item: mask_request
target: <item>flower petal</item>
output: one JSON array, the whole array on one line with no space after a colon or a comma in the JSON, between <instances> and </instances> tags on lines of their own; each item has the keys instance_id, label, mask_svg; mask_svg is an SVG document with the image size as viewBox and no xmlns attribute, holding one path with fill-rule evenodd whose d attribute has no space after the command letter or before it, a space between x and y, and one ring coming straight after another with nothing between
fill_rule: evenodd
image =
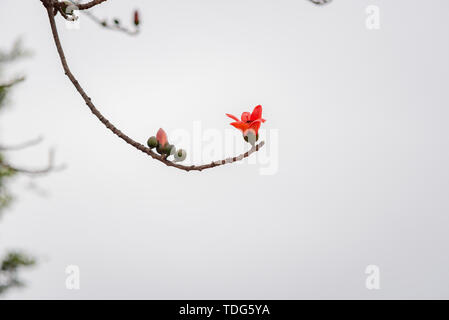
<instances>
[{"instance_id":1,"label":"flower petal","mask_svg":"<svg viewBox=\"0 0 449 320\"><path fill-rule=\"evenodd\" d=\"M227 116L236 121L240 121L238 118L233 115L229 114L226 114Z\"/></svg>"},{"instance_id":2,"label":"flower petal","mask_svg":"<svg viewBox=\"0 0 449 320\"><path fill-rule=\"evenodd\" d=\"M259 129L261 125L261 121L262 122L259 118L259 120L254 121L250 123L249 128L249 129L253 129L256 133L257 134Z\"/></svg>"},{"instance_id":3,"label":"flower petal","mask_svg":"<svg viewBox=\"0 0 449 320\"><path fill-rule=\"evenodd\" d=\"M259 105L255 107L251 115L250 120L250 121L254 121L260 119L261 119L262 115L262 107L263 106Z\"/></svg>"},{"instance_id":4,"label":"flower petal","mask_svg":"<svg viewBox=\"0 0 449 320\"><path fill-rule=\"evenodd\" d=\"M166 132L161 128L157 131L156 138L157 140L161 146L164 146L167 142L168 141Z\"/></svg>"},{"instance_id":5,"label":"flower petal","mask_svg":"<svg viewBox=\"0 0 449 320\"><path fill-rule=\"evenodd\" d=\"M229 125L231 125L240 130L243 132L249 128L249 125L247 123L240 121L236 122L234 122Z\"/></svg>"},{"instance_id":6,"label":"flower petal","mask_svg":"<svg viewBox=\"0 0 449 320\"><path fill-rule=\"evenodd\" d=\"M250 121L251 114L248 112L243 112L241 116L241 121L245 122Z\"/></svg>"}]
</instances>

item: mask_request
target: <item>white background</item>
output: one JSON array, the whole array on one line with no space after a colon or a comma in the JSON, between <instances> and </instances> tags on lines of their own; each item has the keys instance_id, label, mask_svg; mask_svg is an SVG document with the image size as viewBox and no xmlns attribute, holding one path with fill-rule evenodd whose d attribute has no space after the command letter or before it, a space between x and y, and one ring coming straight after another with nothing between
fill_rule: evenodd
<instances>
[{"instance_id":1,"label":"white background","mask_svg":"<svg viewBox=\"0 0 449 320\"><path fill-rule=\"evenodd\" d=\"M65 171L32 181L47 193L44 197L29 189L29 178L16 179L12 188L18 199L0 222L0 255L13 248L23 249L39 257L39 266L22 274L29 287L9 292L6 299L63 298L211 299L390 298L449 298L448 257L449 164L448 90L449 71L448 18L449 3L445 0L370 0L336 0L326 7L317 7L304 0L201 0L129 1L111 0L91 11L101 17L120 17L125 25L131 22L132 9L140 8L143 22L141 35L133 37L102 29L81 15L81 30L67 31L64 20L57 19L69 63L85 89L106 116L129 135L143 143L159 128L192 130L193 123L200 120L203 128L223 131L229 127L225 113L239 114L261 103L264 107L265 128L279 131L277 173L262 176L256 164L231 165L200 173L187 173L165 167L117 139L92 116L63 73L53 42L46 13L39 0L0 0L0 46L7 49L19 35L34 53L34 57L9 69L29 77L13 92L11 109L1 115L2 142L15 143L44 134L45 145L9 155L15 163L30 167L46 163L47 147L57 146L57 159L69 165ZM381 290L366 290L364 269L371 264L381 267ZM74 264L81 268L80 291L65 289L65 266ZM367 5L378 5L381 13L381 30L369 30L365 26Z\"/></svg>"}]
</instances>

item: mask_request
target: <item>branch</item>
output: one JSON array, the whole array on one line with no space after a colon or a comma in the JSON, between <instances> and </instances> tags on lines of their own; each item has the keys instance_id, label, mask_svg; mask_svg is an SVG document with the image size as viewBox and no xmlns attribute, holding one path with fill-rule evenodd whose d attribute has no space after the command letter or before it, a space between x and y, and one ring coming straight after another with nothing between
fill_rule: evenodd
<instances>
[{"instance_id":1,"label":"branch","mask_svg":"<svg viewBox=\"0 0 449 320\"><path fill-rule=\"evenodd\" d=\"M20 39L15 42L13 48L9 51L11 52L3 53L5 52L0 52L0 63L11 62L20 58L25 57L31 55L31 52L28 51L23 49L21 40Z\"/></svg>"},{"instance_id":2,"label":"branch","mask_svg":"<svg viewBox=\"0 0 449 320\"><path fill-rule=\"evenodd\" d=\"M78 9L81 10L85 10L89 9L106 1L108 0L94 0L84 4L77 4Z\"/></svg>"},{"instance_id":3,"label":"branch","mask_svg":"<svg viewBox=\"0 0 449 320\"><path fill-rule=\"evenodd\" d=\"M32 257L30 257L22 253L18 252L9 252L7 256L0 261L0 294L14 287L19 287L23 286L23 282L18 278L18 270L24 267L28 267L32 266L36 264L36 260Z\"/></svg>"},{"instance_id":4,"label":"branch","mask_svg":"<svg viewBox=\"0 0 449 320\"><path fill-rule=\"evenodd\" d=\"M132 30L121 25L119 19L114 19L112 25L105 20L99 18L93 14L89 11L82 11L86 16L103 28L108 29L115 31L120 31L132 36L138 34L140 30L139 27L140 22L138 10L134 12L134 23L136 29ZM60 3L59 11L63 16L66 20L73 21L79 17L74 16L73 10L79 9L81 5L77 0L66 0L66 3ZM70 7L66 4L67 1L75 7Z\"/></svg>"},{"instance_id":5,"label":"branch","mask_svg":"<svg viewBox=\"0 0 449 320\"><path fill-rule=\"evenodd\" d=\"M43 138L41 137L36 138L36 139L24 142L17 145L5 146L0 145L0 151L13 151L20 150L39 144L41 141L42 143Z\"/></svg>"},{"instance_id":6,"label":"branch","mask_svg":"<svg viewBox=\"0 0 449 320\"><path fill-rule=\"evenodd\" d=\"M310 1L316 5L322 5L330 3L333 0L308 0Z\"/></svg>"},{"instance_id":7,"label":"branch","mask_svg":"<svg viewBox=\"0 0 449 320\"><path fill-rule=\"evenodd\" d=\"M129 35L137 35L140 31L139 27L134 30L131 30L118 24L111 25L106 22L107 21L102 20L94 15L88 11L84 11L83 13L93 21L102 27L108 29L116 31L120 31L125 33Z\"/></svg>"},{"instance_id":8,"label":"branch","mask_svg":"<svg viewBox=\"0 0 449 320\"><path fill-rule=\"evenodd\" d=\"M39 169L31 169L16 167L8 164L0 160L0 165L3 169L10 170L17 173L21 173L31 175L41 175L49 173L55 171L61 170L65 167L63 166L55 167L54 164L54 151L50 149L49 153L48 162L47 166Z\"/></svg>"},{"instance_id":9,"label":"branch","mask_svg":"<svg viewBox=\"0 0 449 320\"><path fill-rule=\"evenodd\" d=\"M0 85L1 88L9 88L17 84L18 83L23 82L25 79L25 77L22 77L15 79L7 83L1 84Z\"/></svg>"},{"instance_id":10,"label":"branch","mask_svg":"<svg viewBox=\"0 0 449 320\"><path fill-rule=\"evenodd\" d=\"M175 163L156 153L149 148L134 140L128 136L111 123L108 119L103 116L93 103L71 71L68 65L60 40L54 16L54 3L50 0L42 0L46 8L56 48L63 68L65 73L83 99L87 106L98 120L108 129L114 134L131 146L168 166L189 172L190 171L201 171L207 169L212 168L242 160L263 147L264 142L261 142L257 145L253 146L250 150L245 153L235 157L222 160L215 161L209 164L188 166Z\"/></svg>"}]
</instances>

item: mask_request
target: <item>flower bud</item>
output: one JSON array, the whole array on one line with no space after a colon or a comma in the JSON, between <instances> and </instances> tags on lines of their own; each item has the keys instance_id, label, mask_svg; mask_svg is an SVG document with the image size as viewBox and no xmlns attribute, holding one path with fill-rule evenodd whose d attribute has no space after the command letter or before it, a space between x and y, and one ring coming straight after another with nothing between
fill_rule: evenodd
<instances>
[{"instance_id":1,"label":"flower bud","mask_svg":"<svg viewBox=\"0 0 449 320\"><path fill-rule=\"evenodd\" d=\"M185 160L187 155L185 150L181 149L177 150L174 154L175 160L177 162L183 161Z\"/></svg>"},{"instance_id":2,"label":"flower bud","mask_svg":"<svg viewBox=\"0 0 449 320\"><path fill-rule=\"evenodd\" d=\"M164 155L163 148L159 143L157 147L156 146L156 151L161 155L163 155L163 153Z\"/></svg>"},{"instance_id":3,"label":"flower bud","mask_svg":"<svg viewBox=\"0 0 449 320\"><path fill-rule=\"evenodd\" d=\"M166 132L161 128L157 131L156 137L160 145L161 146L165 146L166 143L168 143L168 140Z\"/></svg>"},{"instance_id":4,"label":"flower bud","mask_svg":"<svg viewBox=\"0 0 449 320\"><path fill-rule=\"evenodd\" d=\"M149 138L147 142L148 147L151 149L158 147L158 142L155 136L153 136Z\"/></svg>"},{"instance_id":5,"label":"flower bud","mask_svg":"<svg viewBox=\"0 0 449 320\"><path fill-rule=\"evenodd\" d=\"M73 15L75 10L77 9L76 5L75 5L71 2L67 0L66 0L62 2L61 5L62 10L68 15Z\"/></svg>"},{"instance_id":6,"label":"flower bud","mask_svg":"<svg viewBox=\"0 0 449 320\"><path fill-rule=\"evenodd\" d=\"M164 146L163 151L163 153L169 156L170 154L171 156L172 148L174 153L175 149L174 145L172 145L168 143Z\"/></svg>"},{"instance_id":7,"label":"flower bud","mask_svg":"<svg viewBox=\"0 0 449 320\"><path fill-rule=\"evenodd\" d=\"M134 13L134 22L135 26L139 26L140 22L140 18L139 11L136 10Z\"/></svg>"},{"instance_id":8,"label":"flower bud","mask_svg":"<svg viewBox=\"0 0 449 320\"><path fill-rule=\"evenodd\" d=\"M157 150L158 153L162 155L167 155L168 157L171 153L171 151L174 147L174 146L168 143L167 143L163 146L159 143L156 150Z\"/></svg>"}]
</instances>

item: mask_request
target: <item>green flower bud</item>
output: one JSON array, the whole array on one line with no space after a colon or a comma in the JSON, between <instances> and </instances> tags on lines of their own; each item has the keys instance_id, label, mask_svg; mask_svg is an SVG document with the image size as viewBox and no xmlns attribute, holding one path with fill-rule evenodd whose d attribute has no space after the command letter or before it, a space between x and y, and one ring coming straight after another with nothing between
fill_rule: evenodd
<instances>
[{"instance_id":1,"label":"green flower bud","mask_svg":"<svg viewBox=\"0 0 449 320\"><path fill-rule=\"evenodd\" d=\"M171 154L171 150L175 147L167 142L164 146L158 145L156 150L157 150L158 153L162 155L166 155L169 156Z\"/></svg>"},{"instance_id":2,"label":"green flower bud","mask_svg":"<svg viewBox=\"0 0 449 320\"><path fill-rule=\"evenodd\" d=\"M147 142L148 147L151 149L158 147L158 142L155 136L153 136L149 138Z\"/></svg>"},{"instance_id":3,"label":"green flower bud","mask_svg":"<svg viewBox=\"0 0 449 320\"><path fill-rule=\"evenodd\" d=\"M77 7L72 3L70 1L66 0L61 3L61 7L64 12L68 15L73 15L74 11Z\"/></svg>"},{"instance_id":4,"label":"green flower bud","mask_svg":"<svg viewBox=\"0 0 449 320\"><path fill-rule=\"evenodd\" d=\"M178 149L180 150L176 150L178 151L174 153L175 161L177 162L184 161L186 158L187 154L185 150L181 149Z\"/></svg>"},{"instance_id":5,"label":"green flower bud","mask_svg":"<svg viewBox=\"0 0 449 320\"><path fill-rule=\"evenodd\" d=\"M159 143L157 147L156 148L157 152L162 155L165 154L165 146L163 146Z\"/></svg>"},{"instance_id":6,"label":"green flower bud","mask_svg":"<svg viewBox=\"0 0 449 320\"><path fill-rule=\"evenodd\" d=\"M175 149L174 145L172 145L168 143L164 146L163 150L164 154L169 155L167 156L171 155L172 151L172 149L174 153L176 149Z\"/></svg>"}]
</instances>

